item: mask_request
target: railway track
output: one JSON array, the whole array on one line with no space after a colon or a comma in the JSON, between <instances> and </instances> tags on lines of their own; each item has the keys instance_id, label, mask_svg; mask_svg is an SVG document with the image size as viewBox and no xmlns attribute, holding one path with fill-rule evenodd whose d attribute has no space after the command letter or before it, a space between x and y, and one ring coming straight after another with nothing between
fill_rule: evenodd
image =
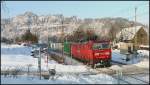
<instances>
[{"instance_id":1,"label":"railway track","mask_svg":"<svg viewBox=\"0 0 150 85\"><path fill-rule=\"evenodd\" d=\"M133 76L134 75L128 75L128 77L129 77L142 82L146 84L150 83L149 82L141 79Z\"/></svg>"},{"instance_id":2,"label":"railway track","mask_svg":"<svg viewBox=\"0 0 150 85\"><path fill-rule=\"evenodd\" d=\"M140 78L135 77L142 74L136 74L132 75L134 74L129 75L128 73L128 75L122 74L122 76L118 77L117 75L113 75L111 76L119 81L120 80L127 83L128 84L149 84L149 81L145 81L147 80ZM143 73L144 75L145 78L145 74L150 74L148 73ZM148 77L148 79L149 79L149 78Z\"/></svg>"},{"instance_id":3,"label":"railway track","mask_svg":"<svg viewBox=\"0 0 150 85\"><path fill-rule=\"evenodd\" d=\"M141 74L145 75L149 75L149 72L143 72L139 73L129 73L127 74L127 73L123 75L127 75L127 76L130 75L143 75Z\"/></svg>"},{"instance_id":4,"label":"railway track","mask_svg":"<svg viewBox=\"0 0 150 85\"><path fill-rule=\"evenodd\" d=\"M62 59L62 54L59 52L51 51L49 52L50 56L51 58L52 56L52 59L56 60L59 64L60 59L61 60L63 59L65 60L62 62L60 62L68 65L70 64L73 65L83 65L83 63L75 59L68 56L64 54L64 57ZM53 56L53 55L54 55L55 56ZM56 59L56 57L57 57L57 58Z\"/></svg>"},{"instance_id":5,"label":"railway track","mask_svg":"<svg viewBox=\"0 0 150 85\"><path fill-rule=\"evenodd\" d=\"M146 71L149 69L140 68L133 65L128 65L128 64L116 61L111 60L113 61L111 61L113 67L113 65L117 65L122 69L122 73L126 75L130 73L130 75L133 74L140 74L144 72L145 74L145 70ZM94 69L98 72L96 73L104 73L112 75L115 74L117 69L115 71L115 68L107 67L103 67L105 68L98 68ZM54 52L52 52L57 54L60 55L60 53ZM89 66L88 65L89 69L93 69ZM67 57L67 56L66 55L66 57Z\"/></svg>"},{"instance_id":6,"label":"railway track","mask_svg":"<svg viewBox=\"0 0 150 85\"><path fill-rule=\"evenodd\" d=\"M120 78L116 77L113 76L114 79L118 80L117 84L132 84L130 82Z\"/></svg>"},{"instance_id":7,"label":"railway track","mask_svg":"<svg viewBox=\"0 0 150 85\"><path fill-rule=\"evenodd\" d=\"M147 81L144 79L142 79L138 77L138 78L134 76L143 75L144 78L146 75L149 75L149 72L143 73L144 72L136 73L138 72L134 73L133 72L131 73L129 72L128 74L123 72L122 73L122 77L120 78L118 78L117 73L117 71L109 68L99 68L95 70L98 71L97 74L102 73L107 74L113 77L114 78L119 81L122 81L122 84L124 82L126 84L132 84L136 83L136 85L138 81L138 84L149 84L149 81ZM135 81L137 82L132 82ZM132 80L134 81L131 81Z\"/></svg>"},{"instance_id":8,"label":"railway track","mask_svg":"<svg viewBox=\"0 0 150 85\"><path fill-rule=\"evenodd\" d=\"M111 69L107 69L109 68L105 69L107 68L103 69L96 69L97 73L97 74L102 73L106 74L111 75L116 73L117 72Z\"/></svg>"},{"instance_id":9,"label":"railway track","mask_svg":"<svg viewBox=\"0 0 150 85\"><path fill-rule=\"evenodd\" d=\"M133 65L134 66L124 65L126 66L122 66L121 65L120 70L123 74L128 75L133 75L137 74L150 73L148 71L150 70L147 68L140 68ZM106 67L104 68L96 68L95 70L99 72L97 73L103 73L112 74L116 74L114 73L120 69L117 69L116 69L112 67Z\"/></svg>"}]
</instances>

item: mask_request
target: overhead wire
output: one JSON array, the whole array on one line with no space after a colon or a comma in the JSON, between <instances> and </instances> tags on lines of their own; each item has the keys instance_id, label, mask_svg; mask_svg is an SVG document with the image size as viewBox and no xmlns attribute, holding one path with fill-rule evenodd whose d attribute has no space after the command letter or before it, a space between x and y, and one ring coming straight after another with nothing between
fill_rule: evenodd
<instances>
[{"instance_id":1,"label":"overhead wire","mask_svg":"<svg viewBox=\"0 0 150 85\"><path fill-rule=\"evenodd\" d=\"M146 12L136 15L137 17L141 16L140 17L144 15L148 15L149 12L147 10ZM129 16L131 17L125 17L128 19L132 19L136 17L134 16Z\"/></svg>"},{"instance_id":2,"label":"overhead wire","mask_svg":"<svg viewBox=\"0 0 150 85\"><path fill-rule=\"evenodd\" d=\"M8 6L7 8L6 1L1 1L1 3L2 9L4 13L2 13L6 16L2 18L7 18L9 24L10 22L10 18L11 20L10 13Z\"/></svg>"},{"instance_id":3,"label":"overhead wire","mask_svg":"<svg viewBox=\"0 0 150 85\"><path fill-rule=\"evenodd\" d=\"M124 9L122 9L117 12L116 12L112 15L110 16L114 16L117 15L121 13L122 14L129 12L131 12L131 9L136 7L140 8L138 7L144 7L142 6L148 7L150 6L146 6L150 4L142 3L139 4L132 7L133 8L129 7ZM133 17L132 15L131 18ZM131 17L126 17L129 18Z\"/></svg>"},{"instance_id":4,"label":"overhead wire","mask_svg":"<svg viewBox=\"0 0 150 85\"><path fill-rule=\"evenodd\" d=\"M2 3L2 8L4 12L7 12L5 13L9 15L9 9L4 1L0 3Z\"/></svg>"}]
</instances>

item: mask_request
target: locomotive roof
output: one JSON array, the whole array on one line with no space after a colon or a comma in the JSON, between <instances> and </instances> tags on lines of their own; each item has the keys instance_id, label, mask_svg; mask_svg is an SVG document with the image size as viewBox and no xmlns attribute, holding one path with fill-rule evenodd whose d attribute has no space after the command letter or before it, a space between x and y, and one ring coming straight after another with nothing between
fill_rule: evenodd
<instances>
[{"instance_id":1,"label":"locomotive roof","mask_svg":"<svg viewBox=\"0 0 150 85\"><path fill-rule=\"evenodd\" d=\"M103 40L99 41L92 41L80 42L72 42L73 44L77 44L82 43L80 44L89 42L96 43L101 43L110 42L110 40Z\"/></svg>"},{"instance_id":2,"label":"locomotive roof","mask_svg":"<svg viewBox=\"0 0 150 85\"><path fill-rule=\"evenodd\" d=\"M110 42L110 40L102 40L100 41L92 41L95 43L101 43L106 42Z\"/></svg>"}]
</instances>

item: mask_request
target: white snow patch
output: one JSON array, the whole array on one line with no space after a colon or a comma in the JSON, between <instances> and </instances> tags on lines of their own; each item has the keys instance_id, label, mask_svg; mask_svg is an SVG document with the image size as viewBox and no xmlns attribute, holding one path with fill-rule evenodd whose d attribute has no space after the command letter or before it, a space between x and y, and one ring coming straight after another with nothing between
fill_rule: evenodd
<instances>
[{"instance_id":1,"label":"white snow patch","mask_svg":"<svg viewBox=\"0 0 150 85\"><path fill-rule=\"evenodd\" d=\"M149 58L149 51L147 50L138 50L137 53L138 51L139 55L144 56L148 56Z\"/></svg>"},{"instance_id":2,"label":"white snow patch","mask_svg":"<svg viewBox=\"0 0 150 85\"><path fill-rule=\"evenodd\" d=\"M27 71L27 65L31 64L33 66L29 69L32 71L37 71L38 69L38 58L33 58L31 55L30 57L31 53L31 50L33 50L29 47L17 45L10 45L0 44L2 45L1 50L1 69L3 70L14 68L21 68L26 71ZM48 67L47 69L47 63L45 62L46 56L43 54L42 53L43 56L41 60L42 70L46 71L44 70L46 70L47 72L49 67L50 68L54 68L55 66L56 71L59 72L86 72L87 70L85 66L81 65L74 66L72 65L66 65L58 64L56 61L52 60L48 61Z\"/></svg>"},{"instance_id":3,"label":"white snow patch","mask_svg":"<svg viewBox=\"0 0 150 85\"><path fill-rule=\"evenodd\" d=\"M133 65L143 68L149 68L149 61L148 60L144 60L136 64Z\"/></svg>"},{"instance_id":4,"label":"white snow patch","mask_svg":"<svg viewBox=\"0 0 150 85\"><path fill-rule=\"evenodd\" d=\"M67 75L68 74L60 76L56 79L54 80L48 79L50 80L44 80L42 77L42 80L39 80L39 78L34 76L33 78L32 76L33 79L30 78L25 75L19 76L17 77L19 78L12 78L8 77L6 78L2 76L1 78L2 84L116 84L116 80L110 76L104 74L92 75L85 75L87 76L81 75L69 75L71 74Z\"/></svg>"},{"instance_id":5,"label":"white snow patch","mask_svg":"<svg viewBox=\"0 0 150 85\"><path fill-rule=\"evenodd\" d=\"M143 58L142 61L138 62L140 63L134 64L135 65L142 68L149 68L149 51L147 50L139 50L136 52L140 53L137 55L140 56Z\"/></svg>"},{"instance_id":6,"label":"white snow patch","mask_svg":"<svg viewBox=\"0 0 150 85\"><path fill-rule=\"evenodd\" d=\"M149 56L149 51L145 50L139 50L137 51L138 53L137 57L135 54L128 55L128 58L131 60L127 61L126 62L127 55L122 54L121 55L120 50L114 49L116 50L112 50L112 59L113 61L117 61L125 64L135 64L140 62L145 58L147 58L148 60Z\"/></svg>"},{"instance_id":7,"label":"white snow patch","mask_svg":"<svg viewBox=\"0 0 150 85\"><path fill-rule=\"evenodd\" d=\"M117 71L117 70L121 70L123 69L119 66L117 65L113 65L109 68Z\"/></svg>"},{"instance_id":8,"label":"white snow patch","mask_svg":"<svg viewBox=\"0 0 150 85\"><path fill-rule=\"evenodd\" d=\"M149 45L140 45L140 47L144 47L149 48Z\"/></svg>"}]
</instances>

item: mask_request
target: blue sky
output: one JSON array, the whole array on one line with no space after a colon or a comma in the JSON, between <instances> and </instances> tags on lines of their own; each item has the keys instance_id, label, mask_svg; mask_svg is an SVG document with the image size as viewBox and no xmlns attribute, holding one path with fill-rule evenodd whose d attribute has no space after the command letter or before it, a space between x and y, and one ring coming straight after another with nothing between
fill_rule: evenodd
<instances>
[{"instance_id":1,"label":"blue sky","mask_svg":"<svg viewBox=\"0 0 150 85\"><path fill-rule=\"evenodd\" d=\"M9 17L13 17L17 15L22 14L27 11L30 11L38 15L45 15L52 14L50 15L57 14L63 14L63 15L68 17L71 16L77 16L80 18L95 18L112 17L122 17L126 18L130 20L134 20L134 7L136 6L138 7L137 11L137 15L140 15L138 16L137 17L137 21L147 24L149 23L149 1L5 1L5 4L7 5L1 5L3 6L2 8L1 15L2 13L2 18ZM3 9L3 8L5 8L7 9Z\"/></svg>"}]
</instances>

